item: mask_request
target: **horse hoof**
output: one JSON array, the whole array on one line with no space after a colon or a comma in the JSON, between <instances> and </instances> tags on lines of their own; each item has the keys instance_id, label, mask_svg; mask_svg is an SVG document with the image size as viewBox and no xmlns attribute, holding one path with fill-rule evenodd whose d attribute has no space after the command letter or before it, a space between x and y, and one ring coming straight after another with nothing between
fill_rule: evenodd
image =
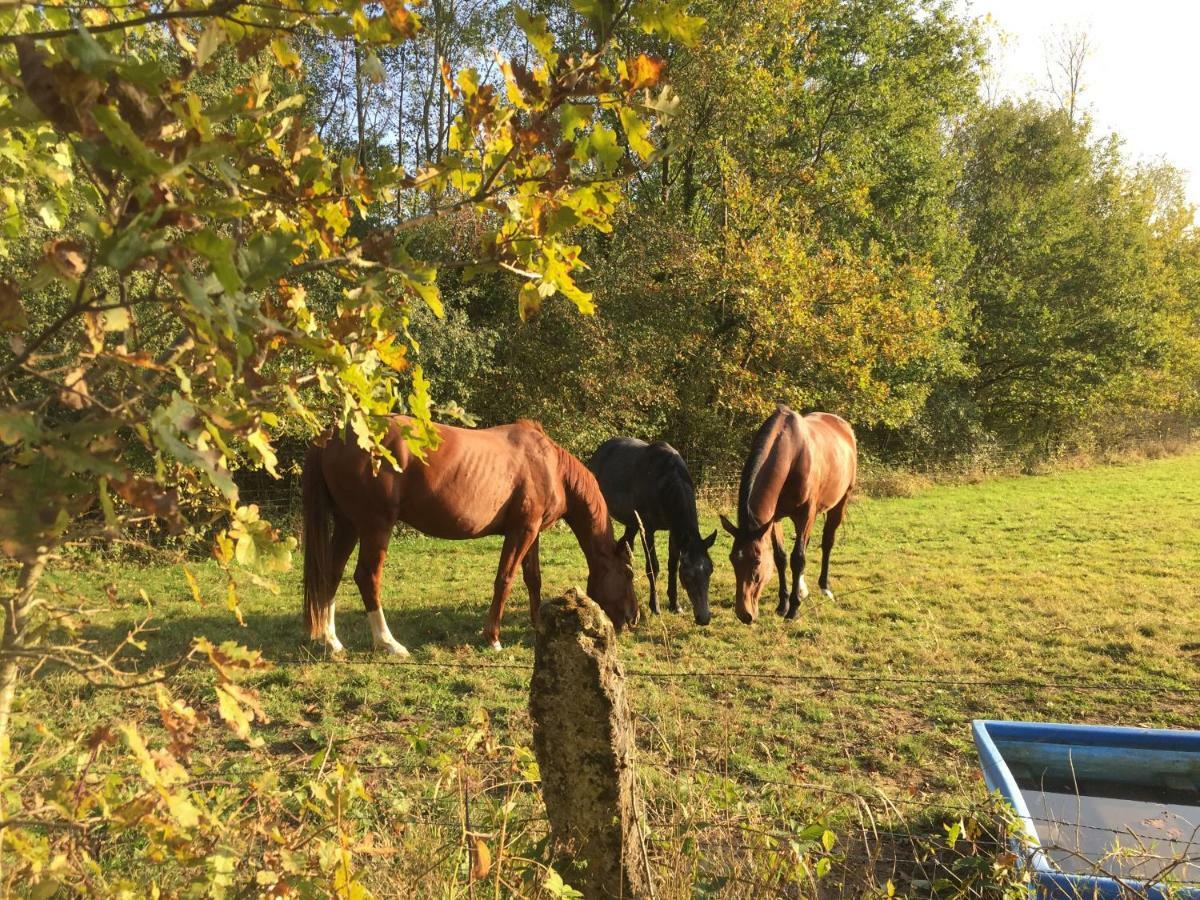
<instances>
[{"instance_id":1,"label":"horse hoof","mask_svg":"<svg viewBox=\"0 0 1200 900\"><path fill-rule=\"evenodd\" d=\"M785 616L788 610L786 603L780 603L776 609L776 614L781 617Z\"/></svg>"},{"instance_id":2,"label":"horse hoof","mask_svg":"<svg viewBox=\"0 0 1200 900\"><path fill-rule=\"evenodd\" d=\"M380 643L375 645L375 651L400 657L407 657L410 655L408 650L402 645L395 641L388 643Z\"/></svg>"},{"instance_id":3,"label":"horse hoof","mask_svg":"<svg viewBox=\"0 0 1200 900\"><path fill-rule=\"evenodd\" d=\"M676 603L670 604L668 608L670 612L677 615L680 611L679 605Z\"/></svg>"},{"instance_id":4,"label":"horse hoof","mask_svg":"<svg viewBox=\"0 0 1200 900\"><path fill-rule=\"evenodd\" d=\"M489 643L489 649L493 651L500 651L503 649L501 643L498 638Z\"/></svg>"},{"instance_id":5,"label":"horse hoof","mask_svg":"<svg viewBox=\"0 0 1200 900\"><path fill-rule=\"evenodd\" d=\"M835 599L834 594L830 588L825 587L821 589L822 595L827 599L831 601Z\"/></svg>"},{"instance_id":6,"label":"horse hoof","mask_svg":"<svg viewBox=\"0 0 1200 900\"><path fill-rule=\"evenodd\" d=\"M324 647L329 656L339 657L345 655L345 648L337 639L330 641L328 640L324 642Z\"/></svg>"},{"instance_id":7,"label":"horse hoof","mask_svg":"<svg viewBox=\"0 0 1200 900\"><path fill-rule=\"evenodd\" d=\"M789 608L784 618L789 621L794 621L798 617L799 607L799 603L795 606Z\"/></svg>"}]
</instances>

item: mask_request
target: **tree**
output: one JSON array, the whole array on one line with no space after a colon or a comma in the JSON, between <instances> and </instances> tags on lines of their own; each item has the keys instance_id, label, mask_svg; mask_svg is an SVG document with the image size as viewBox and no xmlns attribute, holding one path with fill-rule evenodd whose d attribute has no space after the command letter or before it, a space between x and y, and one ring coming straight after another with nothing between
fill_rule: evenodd
<instances>
[{"instance_id":1,"label":"tree","mask_svg":"<svg viewBox=\"0 0 1200 900\"><path fill-rule=\"evenodd\" d=\"M616 431L669 439L696 460L727 468L744 449L744 440L776 400L843 411L860 425L903 423L919 410L930 385L958 368L959 336L967 317L958 282L969 252L951 203L963 160L948 136L974 103L981 48L975 28L941 3L909 0L882 3L774 2L709 4L699 9L707 21L705 42L665 53L673 80L688 86L665 132L672 154L633 183L635 205L610 234L590 238L591 280L604 298L603 315L584 329L568 329L558 316L515 335L497 362L504 394L476 394L485 421L520 414L543 416L576 449L585 452ZM472 320L493 327L508 311L472 301ZM651 42L638 48L662 54Z\"/></svg>"},{"instance_id":2,"label":"tree","mask_svg":"<svg viewBox=\"0 0 1200 900\"><path fill-rule=\"evenodd\" d=\"M114 655L61 630L68 617L37 590L45 566L74 541L129 540L150 524L214 536L213 554L229 571L228 596L236 613L237 585L287 566L293 543L240 499L233 471L246 466L277 474L276 435L343 427L384 462L390 454L377 443L389 414L404 410L416 419L407 440L419 455L434 446L433 401L408 330L416 304L441 317L438 268L511 273L519 282L519 307L525 315L556 294L589 313L593 298L575 283L582 257L569 235L581 228L606 229L634 163L617 153L616 123L636 142L636 162L656 155L650 129L673 104L654 57L620 52L618 37L627 27L691 39L698 24L676 2L581 3L587 41L566 49L541 17L517 9L526 60L503 62L490 80L470 65L456 72L443 61L438 73L444 145L415 171L368 156L363 92L357 99L353 145L338 150L321 139L322 122L304 87L303 48L338 46L350 55L359 88L383 78L380 52L420 36L423 20L399 0L376 5L310 0L285 6L232 0L174 8L146 1L114 7L20 5L0 12L0 190L6 275L0 282L0 373L5 389L0 425L0 547L20 567L16 584L3 595L6 626L0 647L0 743L5 743L19 674L52 661L95 679L131 683ZM418 258L416 236L426 224L468 210L480 225L471 251L440 259ZM253 693L223 688L220 711L239 732L252 714Z\"/></svg>"},{"instance_id":3,"label":"tree","mask_svg":"<svg viewBox=\"0 0 1200 900\"><path fill-rule=\"evenodd\" d=\"M984 112L962 135L971 152L958 200L976 254L966 273L966 289L975 306L968 356L974 374L967 389L986 428L1009 445L1046 448L1064 440L1093 414L1112 389L1134 372L1160 365L1165 347L1163 282L1155 275L1150 197L1124 172L1115 140L1092 144L1086 127L1070 121L1068 113L1031 103L1006 103Z\"/></svg>"},{"instance_id":4,"label":"tree","mask_svg":"<svg viewBox=\"0 0 1200 900\"><path fill-rule=\"evenodd\" d=\"M1070 31L1064 30L1047 43L1045 51L1046 55L1047 90L1067 116L1068 121L1073 125L1077 121L1080 105L1080 98L1084 88L1084 71L1092 50L1087 31Z\"/></svg>"}]
</instances>

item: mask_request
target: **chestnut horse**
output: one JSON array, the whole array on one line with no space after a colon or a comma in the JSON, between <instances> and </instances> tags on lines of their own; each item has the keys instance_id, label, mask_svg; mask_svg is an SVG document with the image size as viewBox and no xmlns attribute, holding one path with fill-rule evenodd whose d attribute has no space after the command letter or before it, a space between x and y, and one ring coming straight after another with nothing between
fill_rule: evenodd
<instances>
[{"instance_id":1,"label":"chestnut horse","mask_svg":"<svg viewBox=\"0 0 1200 900\"><path fill-rule=\"evenodd\" d=\"M857 465L857 441L849 424L836 415L816 411L803 417L781 404L760 428L753 441L740 479L737 527L721 516L723 526L734 538L731 560L736 576L736 614L743 623L752 624L758 615L759 597L771 573L772 561L780 577L778 614L794 620L801 600L810 594L804 578L807 545L818 514L825 513L819 586L826 597L834 598L829 582L829 559L835 536L856 481ZM791 556L792 580L790 595L787 588L787 564L781 519L792 518L797 536ZM769 532L774 554L767 554L765 544Z\"/></svg>"},{"instance_id":2,"label":"chestnut horse","mask_svg":"<svg viewBox=\"0 0 1200 900\"><path fill-rule=\"evenodd\" d=\"M536 620L540 599L539 534L559 519L565 519L581 545L589 570L587 592L603 609L618 629L639 619L630 549L615 540L605 502L594 477L580 461L551 441L537 424L525 421L478 431L435 424L441 442L420 461L404 440L412 419L395 415L383 443L394 456L400 471L385 462L373 473L371 456L351 441L335 435L309 449L303 470L305 619L311 638L322 639L333 653L342 650L334 624L334 596L352 549L360 545L354 576L366 609L375 648L404 656L408 652L391 634L380 607L381 574L393 527L400 521L430 536L456 540L503 534L504 540L490 608L483 632L486 643L499 650L499 624L518 566L529 592L531 617Z\"/></svg>"}]
</instances>

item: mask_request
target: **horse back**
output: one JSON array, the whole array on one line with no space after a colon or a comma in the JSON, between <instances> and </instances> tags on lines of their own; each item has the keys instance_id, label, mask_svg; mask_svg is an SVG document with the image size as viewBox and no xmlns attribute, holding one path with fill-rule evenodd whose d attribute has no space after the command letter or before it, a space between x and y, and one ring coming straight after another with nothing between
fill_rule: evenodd
<instances>
[{"instance_id":1,"label":"horse back","mask_svg":"<svg viewBox=\"0 0 1200 900\"><path fill-rule=\"evenodd\" d=\"M626 527L635 523L635 512L649 530L665 530L671 527L670 517L663 503L664 483L680 478L688 489L692 489L692 481L680 454L667 443L660 441L649 443L633 437L616 437L605 441L593 454L586 465L596 477L611 516Z\"/></svg>"},{"instance_id":2,"label":"horse back","mask_svg":"<svg viewBox=\"0 0 1200 900\"><path fill-rule=\"evenodd\" d=\"M842 418L834 414L822 412L813 412L799 419L803 436L802 445L804 454L808 457L803 466L805 478L805 495L822 510L830 508L842 500L855 485L857 473L857 442L852 427Z\"/></svg>"},{"instance_id":3,"label":"horse back","mask_svg":"<svg viewBox=\"0 0 1200 900\"><path fill-rule=\"evenodd\" d=\"M562 515L565 505L555 446L535 424L523 422L480 430L434 425L440 443L419 459L408 446L404 434L412 420L405 416L394 416L384 443L398 462L396 467L385 464L373 473L369 454L337 435L322 448L322 466L328 486L341 512L359 528L389 528L398 520L434 537L460 539L507 532L515 520L536 517L552 520Z\"/></svg>"}]
</instances>

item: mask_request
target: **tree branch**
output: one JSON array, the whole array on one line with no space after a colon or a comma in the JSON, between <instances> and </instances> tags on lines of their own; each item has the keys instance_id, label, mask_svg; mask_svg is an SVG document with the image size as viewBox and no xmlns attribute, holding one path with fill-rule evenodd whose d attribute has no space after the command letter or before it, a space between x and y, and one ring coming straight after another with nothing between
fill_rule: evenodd
<instances>
[{"instance_id":1,"label":"tree branch","mask_svg":"<svg viewBox=\"0 0 1200 900\"><path fill-rule=\"evenodd\" d=\"M144 25L179 19L202 19L222 16L239 6L238 0L219 0L221 1L203 9L178 9L149 14L138 18L111 22L102 25L92 26L85 29L91 34L125 30ZM0 46L15 44L23 40L49 40L68 37L78 34L76 28L66 28L44 31L0 36Z\"/></svg>"}]
</instances>

